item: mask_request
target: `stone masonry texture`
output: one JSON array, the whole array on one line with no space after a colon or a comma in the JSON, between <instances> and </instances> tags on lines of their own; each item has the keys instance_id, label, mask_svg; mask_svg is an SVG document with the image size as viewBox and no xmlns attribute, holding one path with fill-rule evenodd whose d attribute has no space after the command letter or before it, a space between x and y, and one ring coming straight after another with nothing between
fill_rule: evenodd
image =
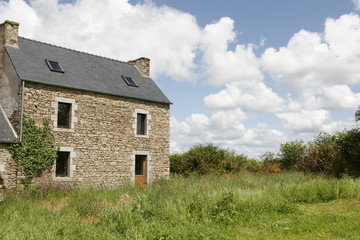
<instances>
[{"instance_id":1,"label":"stone masonry texture","mask_svg":"<svg viewBox=\"0 0 360 240\"><path fill-rule=\"evenodd\" d=\"M34 179L34 183L39 183L57 185L85 185L95 187L115 187L130 182L133 177L134 163L132 159L133 151L148 151L151 157L149 164L149 182L169 176L169 138L170 134L169 119L169 105L119 97L43 85L27 83L25 87L24 102L24 113L26 118L33 119L40 126L45 119L52 123L51 117L55 110L51 103L57 98L66 98L75 100L77 107L75 114L76 120L73 132L53 131L57 147L72 147L76 155L72 160L74 167L73 176L70 181L62 181L52 176L53 171L45 172L41 177ZM135 119L134 114L136 109L142 109L148 111L151 118L149 122L149 138L140 138L135 136Z\"/></svg>"}]
</instances>

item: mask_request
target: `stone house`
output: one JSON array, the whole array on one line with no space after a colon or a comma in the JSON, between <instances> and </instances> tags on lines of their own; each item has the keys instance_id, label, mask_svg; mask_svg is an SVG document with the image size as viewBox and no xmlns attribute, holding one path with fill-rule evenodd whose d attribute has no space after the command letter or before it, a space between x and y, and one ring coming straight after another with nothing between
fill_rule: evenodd
<instances>
[{"instance_id":1,"label":"stone house","mask_svg":"<svg viewBox=\"0 0 360 240\"><path fill-rule=\"evenodd\" d=\"M20 174L6 147L21 138L23 117L34 120L38 126L45 120L50 121L58 153L51 170L44 172L43 175L33 180L34 183L67 186L82 185L98 187L114 187L127 183L139 185L169 176L170 101L149 76L149 59L141 58L127 62L118 61L49 44L24 38L18 36L18 23L7 21L0 25L0 185L9 189L17 187Z\"/></svg>"}]
</instances>

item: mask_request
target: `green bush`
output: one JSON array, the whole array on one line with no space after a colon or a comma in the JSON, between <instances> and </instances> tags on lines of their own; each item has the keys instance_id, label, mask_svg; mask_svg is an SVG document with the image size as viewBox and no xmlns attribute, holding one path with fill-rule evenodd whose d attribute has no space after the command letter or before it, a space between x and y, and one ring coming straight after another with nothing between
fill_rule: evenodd
<instances>
[{"instance_id":1,"label":"green bush","mask_svg":"<svg viewBox=\"0 0 360 240\"><path fill-rule=\"evenodd\" d=\"M320 133L314 140L307 145L305 152L297 168L305 172L323 173L336 176L340 175L342 171L343 165L340 161L338 150L337 151L336 135L332 135L325 133Z\"/></svg>"},{"instance_id":2,"label":"green bush","mask_svg":"<svg viewBox=\"0 0 360 240\"><path fill-rule=\"evenodd\" d=\"M195 173L202 175L210 173L230 173L239 172L246 165L248 161L247 157L241 154L239 156L232 151L226 149L222 149L212 144L206 145L197 145L191 148L185 153L177 153L170 156L170 171L174 173L184 174Z\"/></svg>"},{"instance_id":3,"label":"green bush","mask_svg":"<svg viewBox=\"0 0 360 240\"><path fill-rule=\"evenodd\" d=\"M351 130L346 130L337 134L336 142L339 155L339 161L342 165L340 170L344 171L342 173L348 174L352 176L359 177L360 175L360 128L356 128Z\"/></svg>"},{"instance_id":4,"label":"green bush","mask_svg":"<svg viewBox=\"0 0 360 240\"><path fill-rule=\"evenodd\" d=\"M298 165L298 169L305 172L322 173L336 177L340 177L345 174L356 177L360 177L360 129L356 128L351 130L346 130L333 134L321 133L311 142L307 145L301 161Z\"/></svg>"},{"instance_id":5,"label":"green bush","mask_svg":"<svg viewBox=\"0 0 360 240\"><path fill-rule=\"evenodd\" d=\"M260 171L263 173L277 173L281 172L281 165L280 160L276 158L276 154L271 152L266 152L266 153L260 156L260 158L262 161L262 163Z\"/></svg>"},{"instance_id":6,"label":"green bush","mask_svg":"<svg viewBox=\"0 0 360 240\"><path fill-rule=\"evenodd\" d=\"M306 149L306 147L303 141L301 140L297 140L295 141L291 141L280 145L279 160L281 165L283 169L288 170L296 170L297 166L301 159Z\"/></svg>"},{"instance_id":7,"label":"green bush","mask_svg":"<svg viewBox=\"0 0 360 240\"><path fill-rule=\"evenodd\" d=\"M10 145L8 149L12 155L13 158L19 167L21 167L24 173L25 177L22 182L27 186L31 181L33 177L40 175L42 171L51 167L53 163L56 158L56 151L54 142L54 138L49 125L48 121L44 121L43 127L36 126L33 120L24 119L23 126L22 141L18 143Z\"/></svg>"}]
</instances>

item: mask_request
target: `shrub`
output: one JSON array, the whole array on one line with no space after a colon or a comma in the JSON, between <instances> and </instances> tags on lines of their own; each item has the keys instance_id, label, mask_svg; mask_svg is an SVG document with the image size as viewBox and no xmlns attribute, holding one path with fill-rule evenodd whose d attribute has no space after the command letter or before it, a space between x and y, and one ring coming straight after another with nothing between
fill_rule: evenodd
<instances>
[{"instance_id":1,"label":"shrub","mask_svg":"<svg viewBox=\"0 0 360 240\"><path fill-rule=\"evenodd\" d=\"M323 173L338 176L342 170L341 171L342 164L338 161L340 161L336 143L336 136L325 133L320 133L314 140L314 141L308 144L306 149L298 166L298 169L306 172Z\"/></svg>"},{"instance_id":2,"label":"shrub","mask_svg":"<svg viewBox=\"0 0 360 240\"><path fill-rule=\"evenodd\" d=\"M341 169L343 172L352 176L359 177L360 175L360 128L356 128L351 130L346 130L337 134L336 142L338 150L339 156L339 164L342 164Z\"/></svg>"},{"instance_id":3,"label":"shrub","mask_svg":"<svg viewBox=\"0 0 360 240\"><path fill-rule=\"evenodd\" d=\"M279 160L275 157L275 153L271 152L266 152L266 153L260 156L262 163L260 170L263 173L277 173L281 172L281 164Z\"/></svg>"},{"instance_id":4,"label":"shrub","mask_svg":"<svg viewBox=\"0 0 360 240\"><path fill-rule=\"evenodd\" d=\"M306 172L323 173L337 177L340 177L346 174L357 177L360 177L360 130L356 128L351 130L346 130L333 134L321 133L311 142L307 146L300 163L298 165L298 169Z\"/></svg>"},{"instance_id":5,"label":"shrub","mask_svg":"<svg viewBox=\"0 0 360 240\"><path fill-rule=\"evenodd\" d=\"M177 153L170 156L170 171L174 173L184 174L195 173L202 175L214 172L218 173L222 173L239 172L246 164L248 160L247 157L241 154L239 156L232 151L226 149L222 149L212 144L206 145L197 145L191 148L187 152L183 153Z\"/></svg>"},{"instance_id":6,"label":"shrub","mask_svg":"<svg viewBox=\"0 0 360 240\"><path fill-rule=\"evenodd\" d=\"M23 126L22 142L17 143L9 146L8 149L12 155L13 158L19 167L21 167L24 172L25 178L22 180L26 187L31 181L33 177L40 175L42 171L51 167L53 163L56 158L56 151L54 143L54 138L51 131L48 121L44 121L43 127L36 126L34 121L30 120L24 119Z\"/></svg>"},{"instance_id":7,"label":"shrub","mask_svg":"<svg viewBox=\"0 0 360 240\"><path fill-rule=\"evenodd\" d=\"M283 169L288 170L296 170L296 168L302 157L305 151L306 147L303 141L301 140L297 140L295 141L291 141L280 145L279 161Z\"/></svg>"}]
</instances>

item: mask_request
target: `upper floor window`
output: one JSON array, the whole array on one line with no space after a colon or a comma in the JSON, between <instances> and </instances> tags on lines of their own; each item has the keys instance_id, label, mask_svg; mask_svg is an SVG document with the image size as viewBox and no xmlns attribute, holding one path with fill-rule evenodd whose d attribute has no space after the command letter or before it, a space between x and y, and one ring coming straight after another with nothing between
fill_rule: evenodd
<instances>
[{"instance_id":1,"label":"upper floor window","mask_svg":"<svg viewBox=\"0 0 360 240\"><path fill-rule=\"evenodd\" d=\"M146 122L147 115L142 113L137 113L137 134L140 135L145 135L146 133L146 124L147 120Z\"/></svg>"},{"instance_id":2,"label":"upper floor window","mask_svg":"<svg viewBox=\"0 0 360 240\"><path fill-rule=\"evenodd\" d=\"M71 110L71 104L69 103L58 102L58 111L57 126L60 128L70 128Z\"/></svg>"},{"instance_id":3,"label":"upper floor window","mask_svg":"<svg viewBox=\"0 0 360 240\"><path fill-rule=\"evenodd\" d=\"M60 73L64 73L64 71L60 65L59 62L48 60L46 60L44 61L48 64L47 65L51 71L60 72Z\"/></svg>"},{"instance_id":4,"label":"upper floor window","mask_svg":"<svg viewBox=\"0 0 360 240\"><path fill-rule=\"evenodd\" d=\"M77 122L77 118L75 114L77 110L77 105L74 99L65 98L59 97L55 97L55 101L51 103L53 108L54 108L54 112L51 116L52 122L53 120L54 131L58 131L73 132L75 127L75 123Z\"/></svg>"},{"instance_id":5,"label":"upper floor window","mask_svg":"<svg viewBox=\"0 0 360 240\"><path fill-rule=\"evenodd\" d=\"M150 125L149 125L151 118L149 111L140 109L136 109L135 112L134 116L135 118L134 129L136 138L137 137L147 138L149 137Z\"/></svg>"}]
</instances>

